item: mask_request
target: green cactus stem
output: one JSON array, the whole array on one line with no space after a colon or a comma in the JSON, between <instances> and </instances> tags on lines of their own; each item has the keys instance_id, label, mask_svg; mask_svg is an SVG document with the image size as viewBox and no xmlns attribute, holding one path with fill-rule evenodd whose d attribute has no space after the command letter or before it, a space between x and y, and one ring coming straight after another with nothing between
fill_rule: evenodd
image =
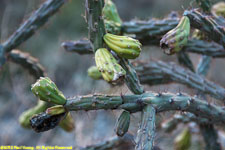
<instances>
[{"instance_id":1,"label":"green cactus stem","mask_svg":"<svg viewBox=\"0 0 225 150\"><path fill-rule=\"evenodd\" d=\"M88 110L111 109L124 109L128 111L132 109L136 111L141 111L143 106L149 104L153 106L156 109L157 113L165 111L175 110L184 111L190 112L200 117L209 119L213 121L224 123L225 121L225 112L222 108L217 106L213 104L210 104L199 99L198 98L189 96L185 94L180 94L163 93L159 94L151 92L152 93L147 93L140 95L124 95L123 97L119 96L101 95L97 95L78 96L68 100L64 106L68 111Z\"/></svg>"},{"instance_id":2,"label":"green cactus stem","mask_svg":"<svg viewBox=\"0 0 225 150\"><path fill-rule=\"evenodd\" d=\"M201 31L206 33L210 39L224 46L225 48L225 33L224 26L221 26L216 23L215 19L210 16L205 16L207 15L202 14L196 10L189 10L191 11L186 10L184 13L184 16L186 16L190 19L191 27L193 27L200 30Z\"/></svg>"},{"instance_id":3,"label":"green cactus stem","mask_svg":"<svg viewBox=\"0 0 225 150\"><path fill-rule=\"evenodd\" d=\"M102 39L105 33L104 22L104 20L102 14L102 10L104 6L104 0L97 0L99 1L91 0L86 0L85 8L86 10L86 19L88 23L89 34L89 38L93 46L94 51L98 51L96 50L103 47L103 41Z\"/></svg>"},{"instance_id":4,"label":"green cactus stem","mask_svg":"<svg viewBox=\"0 0 225 150\"><path fill-rule=\"evenodd\" d=\"M191 61L190 57L189 56L186 52L182 51L181 51L177 53L177 57L179 64L180 64L189 69L193 72L196 72L194 70L194 66L192 62Z\"/></svg>"},{"instance_id":5,"label":"green cactus stem","mask_svg":"<svg viewBox=\"0 0 225 150\"><path fill-rule=\"evenodd\" d=\"M59 91L57 87L54 82L53 82L47 77L42 77L34 84L33 84L31 89L34 95L40 98L40 100L41 100L55 104L62 105L64 105L66 103L66 99L64 95L63 95L61 91Z\"/></svg>"},{"instance_id":6,"label":"green cactus stem","mask_svg":"<svg viewBox=\"0 0 225 150\"><path fill-rule=\"evenodd\" d=\"M3 48L1 49L0 50L0 58L3 59L7 52L8 53L13 49L17 47L31 37L35 32L37 30L47 22L49 18L57 12L63 5L63 4L67 2L66 0L47 0L46 2L41 5L39 9L32 14L15 32L2 44ZM1 59L0 62L0 68L4 63Z\"/></svg>"},{"instance_id":7,"label":"green cactus stem","mask_svg":"<svg viewBox=\"0 0 225 150\"><path fill-rule=\"evenodd\" d=\"M187 128L186 128L179 134L177 134L179 135L175 138L174 143L175 150L189 150L189 149L191 146L191 139L192 137L189 129Z\"/></svg>"},{"instance_id":8,"label":"green cactus stem","mask_svg":"<svg viewBox=\"0 0 225 150\"><path fill-rule=\"evenodd\" d=\"M115 126L115 131L117 135L121 137L125 134L126 134L129 128L130 122L130 112L126 111L123 111L119 117Z\"/></svg>"},{"instance_id":9,"label":"green cactus stem","mask_svg":"<svg viewBox=\"0 0 225 150\"><path fill-rule=\"evenodd\" d=\"M197 4L201 7L199 8L203 8L202 9L205 13L209 13L211 8L211 4L212 5L210 0L196 0Z\"/></svg>"},{"instance_id":10,"label":"green cactus stem","mask_svg":"<svg viewBox=\"0 0 225 150\"><path fill-rule=\"evenodd\" d=\"M180 20L179 24L173 29L169 31L169 32L164 35L160 41L160 45L162 49L163 48L165 53L169 55L179 52L187 43L189 34L190 34L190 22L188 17L184 16L180 19Z\"/></svg>"},{"instance_id":11,"label":"green cactus stem","mask_svg":"<svg viewBox=\"0 0 225 150\"><path fill-rule=\"evenodd\" d=\"M88 53L93 53L93 49L89 40L85 39L80 39L82 40L74 41L64 42L60 45L68 52L75 52L82 55Z\"/></svg>"},{"instance_id":12,"label":"green cactus stem","mask_svg":"<svg viewBox=\"0 0 225 150\"><path fill-rule=\"evenodd\" d=\"M146 105L143 109L142 114L142 118L140 128L138 129L136 141L136 145L135 149L138 150L152 150L154 149L153 145L155 134L155 119L156 111L154 107L150 105Z\"/></svg>"},{"instance_id":13,"label":"green cactus stem","mask_svg":"<svg viewBox=\"0 0 225 150\"><path fill-rule=\"evenodd\" d=\"M24 68L28 70L30 74L34 76L36 80L37 79L41 77L46 76L45 68L39 63L38 59L30 55L29 53L23 52L19 50L12 50L7 57L8 60L20 65Z\"/></svg>"}]
</instances>

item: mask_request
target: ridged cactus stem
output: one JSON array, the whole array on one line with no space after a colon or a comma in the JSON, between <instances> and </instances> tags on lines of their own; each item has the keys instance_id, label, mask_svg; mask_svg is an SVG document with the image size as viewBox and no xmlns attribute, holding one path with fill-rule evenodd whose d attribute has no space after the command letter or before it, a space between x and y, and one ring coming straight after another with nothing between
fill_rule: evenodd
<instances>
[{"instance_id":1,"label":"ridged cactus stem","mask_svg":"<svg viewBox=\"0 0 225 150\"><path fill-rule=\"evenodd\" d=\"M102 10L104 6L104 0L86 0L85 8L86 10L86 19L88 23L89 33L89 38L92 43L94 51L97 51L97 49L102 48L103 48L103 37L105 33L104 22L102 14Z\"/></svg>"},{"instance_id":2,"label":"ridged cactus stem","mask_svg":"<svg viewBox=\"0 0 225 150\"><path fill-rule=\"evenodd\" d=\"M201 31L205 32L208 36L209 38L218 43L224 46L225 48L225 33L224 26L221 26L216 23L215 19L211 18L213 17L207 16L202 14L196 10L192 10L188 11L186 10L184 13L184 15L188 17L190 20L191 26L200 30Z\"/></svg>"},{"instance_id":3,"label":"ridged cactus stem","mask_svg":"<svg viewBox=\"0 0 225 150\"><path fill-rule=\"evenodd\" d=\"M161 77L162 81L166 78L166 83L169 83L168 79L173 80L171 81L176 82L184 84L203 92L206 94L210 94L210 96L211 96L223 102L224 102L225 98L225 89L217 84L212 82L201 76L175 64L171 63L166 63L161 61L157 61L157 62L152 61L152 62L145 64L143 63L136 66L136 71L138 72L140 79L141 83L149 84L148 83L152 84L155 81L152 81L154 75L156 79L157 76Z\"/></svg>"},{"instance_id":4,"label":"ridged cactus stem","mask_svg":"<svg viewBox=\"0 0 225 150\"><path fill-rule=\"evenodd\" d=\"M192 71L195 72L193 63L192 62L189 56L186 52L181 51L177 53L177 57L179 64L180 64Z\"/></svg>"},{"instance_id":5,"label":"ridged cactus stem","mask_svg":"<svg viewBox=\"0 0 225 150\"><path fill-rule=\"evenodd\" d=\"M162 94L150 92L152 93L145 93L141 95L128 95L120 96L100 95L96 95L78 96L67 100L64 106L68 111L88 110L111 109L111 110L116 109L124 109L128 111L133 112L141 111L143 106L150 104L155 108L157 112L161 112L173 110L184 111L190 112L200 117L209 119L213 121L218 122L225 123L225 110L213 104L208 103L195 97L192 97L184 94L160 93Z\"/></svg>"},{"instance_id":6,"label":"ridged cactus stem","mask_svg":"<svg viewBox=\"0 0 225 150\"><path fill-rule=\"evenodd\" d=\"M29 53L23 52L19 50L12 50L7 57L8 60L20 65L24 68L28 70L30 74L34 76L36 80L37 78L38 80L38 78L46 76L45 68L39 63L38 59L30 55Z\"/></svg>"},{"instance_id":7,"label":"ridged cactus stem","mask_svg":"<svg viewBox=\"0 0 225 150\"><path fill-rule=\"evenodd\" d=\"M35 32L37 30L47 22L49 18L53 15L58 11L60 7L62 7L65 2L67 2L67 0L47 0L46 2L41 5L39 9L32 14L14 33L2 44L3 48L0 48L0 67L5 63L4 59L5 55L13 49L17 47L31 37Z\"/></svg>"},{"instance_id":8,"label":"ridged cactus stem","mask_svg":"<svg viewBox=\"0 0 225 150\"><path fill-rule=\"evenodd\" d=\"M153 150L153 145L155 134L155 121L156 111L154 107L150 105L147 105L143 108L142 113L142 117L140 127L138 130L137 135L136 141L136 145L135 149L138 150Z\"/></svg>"}]
</instances>

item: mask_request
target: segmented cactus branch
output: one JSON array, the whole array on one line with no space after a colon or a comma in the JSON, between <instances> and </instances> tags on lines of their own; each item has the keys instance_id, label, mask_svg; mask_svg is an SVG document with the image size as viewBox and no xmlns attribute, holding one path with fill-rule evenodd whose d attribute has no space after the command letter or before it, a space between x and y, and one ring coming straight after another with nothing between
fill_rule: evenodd
<instances>
[{"instance_id":1,"label":"segmented cactus branch","mask_svg":"<svg viewBox=\"0 0 225 150\"><path fill-rule=\"evenodd\" d=\"M105 33L104 22L102 14L102 9L104 6L104 0L97 0L99 1L93 0L86 0L85 8L86 10L86 19L88 23L89 33L89 38L93 45L93 47L94 51L95 51L100 48L103 48L103 37Z\"/></svg>"},{"instance_id":2,"label":"segmented cactus branch","mask_svg":"<svg viewBox=\"0 0 225 150\"><path fill-rule=\"evenodd\" d=\"M86 54L93 53L93 49L89 40L85 39L80 39L82 40L74 41L63 42L61 45L67 52L75 52L82 55L82 54Z\"/></svg>"},{"instance_id":3,"label":"segmented cactus branch","mask_svg":"<svg viewBox=\"0 0 225 150\"><path fill-rule=\"evenodd\" d=\"M136 67L136 71L138 72L140 79L141 83L145 83L148 84L148 79L150 83L151 84L155 82L152 82L153 76L157 76L162 77L162 83L164 78L167 84L170 80L180 83L184 84L203 92L206 94L210 94L210 96L214 97L224 102L225 98L225 89L222 87L208 80L203 77L188 70L175 64L171 63L165 63L161 61L156 61L158 62L151 62L147 64L140 64Z\"/></svg>"},{"instance_id":4,"label":"segmented cactus branch","mask_svg":"<svg viewBox=\"0 0 225 150\"><path fill-rule=\"evenodd\" d=\"M191 70L193 72L195 72L194 67L194 65L192 63L191 59L190 59L188 54L185 52L181 51L177 53L177 56L179 64L180 64Z\"/></svg>"},{"instance_id":5,"label":"segmented cactus branch","mask_svg":"<svg viewBox=\"0 0 225 150\"><path fill-rule=\"evenodd\" d=\"M88 110L111 109L111 110L116 109L124 109L128 111L133 112L141 111L143 106L149 104L153 106L156 109L157 113L161 112L174 110L185 111L190 112L200 117L209 119L209 120L217 122L225 123L225 112L222 108L217 106L213 104L208 103L195 97L192 97L184 94L178 93L179 94L163 93L160 94L151 92L152 93L145 93L141 95L126 95L122 96L103 95L99 94L83 96L78 96L67 100L64 106L68 111Z\"/></svg>"},{"instance_id":6,"label":"segmented cactus branch","mask_svg":"<svg viewBox=\"0 0 225 150\"><path fill-rule=\"evenodd\" d=\"M225 25L223 26L218 25L215 20L211 17L210 16L206 16L202 14L196 10L192 10L188 11L186 10L184 13L184 15L188 17L190 20L191 26L198 29L203 32L205 32L208 36L209 38L218 43L224 46L225 48L225 31L224 29Z\"/></svg>"},{"instance_id":7,"label":"segmented cactus branch","mask_svg":"<svg viewBox=\"0 0 225 150\"><path fill-rule=\"evenodd\" d=\"M45 68L40 64L37 58L32 57L29 53L23 52L19 50L13 50L8 54L7 58L8 60L20 65L29 71L29 73L35 77L35 79L37 79L41 77L46 76Z\"/></svg>"},{"instance_id":8,"label":"segmented cactus branch","mask_svg":"<svg viewBox=\"0 0 225 150\"><path fill-rule=\"evenodd\" d=\"M2 58L5 57L6 53L10 52L13 49L17 47L22 43L32 36L35 32L38 29L45 24L52 15L56 13L59 9L66 1L67 0L48 0L40 6L40 8L31 15L13 34L2 44L3 48L0 48L0 67L6 62L2 61Z\"/></svg>"},{"instance_id":9,"label":"segmented cactus branch","mask_svg":"<svg viewBox=\"0 0 225 150\"><path fill-rule=\"evenodd\" d=\"M153 150L153 145L155 134L155 118L156 112L155 108L150 105L146 105L143 109L142 114L142 118L140 126L140 128L138 129L136 141L136 145L135 149L138 150Z\"/></svg>"}]
</instances>

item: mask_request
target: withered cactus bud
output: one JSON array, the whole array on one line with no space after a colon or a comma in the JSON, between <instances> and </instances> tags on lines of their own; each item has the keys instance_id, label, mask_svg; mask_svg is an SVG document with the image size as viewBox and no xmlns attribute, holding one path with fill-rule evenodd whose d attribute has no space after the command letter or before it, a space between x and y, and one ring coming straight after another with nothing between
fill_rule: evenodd
<instances>
[{"instance_id":1,"label":"withered cactus bud","mask_svg":"<svg viewBox=\"0 0 225 150\"><path fill-rule=\"evenodd\" d=\"M69 111L68 113L64 119L62 120L61 121L59 125L61 128L68 132L70 132L74 130L75 128L74 120L73 119Z\"/></svg>"},{"instance_id":2,"label":"withered cactus bud","mask_svg":"<svg viewBox=\"0 0 225 150\"><path fill-rule=\"evenodd\" d=\"M130 113L127 111L123 111L119 118L118 119L116 124L115 129L117 135L122 137L126 132L127 134L128 128L129 130L130 120Z\"/></svg>"},{"instance_id":3,"label":"withered cactus bud","mask_svg":"<svg viewBox=\"0 0 225 150\"><path fill-rule=\"evenodd\" d=\"M169 55L179 52L186 44L188 40L188 37L190 33L190 21L188 17L187 16L183 16L180 21L178 25L173 29L171 30L163 36L160 42L161 49L162 48L163 48L165 53Z\"/></svg>"},{"instance_id":4,"label":"withered cactus bud","mask_svg":"<svg viewBox=\"0 0 225 150\"><path fill-rule=\"evenodd\" d=\"M126 75L126 71L118 64L116 59L113 56L108 50L104 48L101 48L96 51L95 56L96 65L98 69L101 73L103 78L108 82L112 83L116 83Z\"/></svg>"},{"instance_id":5,"label":"withered cactus bud","mask_svg":"<svg viewBox=\"0 0 225 150\"><path fill-rule=\"evenodd\" d=\"M33 84L31 89L35 96L36 96L41 100L48 102L49 102L60 105L64 105L66 103L66 99L64 95L63 95L61 91L60 92L54 82L51 81L50 78L46 77L42 77L34 84Z\"/></svg>"},{"instance_id":6,"label":"withered cactus bud","mask_svg":"<svg viewBox=\"0 0 225 150\"><path fill-rule=\"evenodd\" d=\"M103 78L102 77L101 73L96 66L92 66L88 69L87 73L88 71L88 76L96 80Z\"/></svg>"},{"instance_id":7,"label":"withered cactus bud","mask_svg":"<svg viewBox=\"0 0 225 150\"><path fill-rule=\"evenodd\" d=\"M186 129L185 129L175 138L174 142L175 150L188 150L190 148L191 144L191 137L192 139L190 131L187 127Z\"/></svg>"},{"instance_id":8,"label":"withered cactus bud","mask_svg":"<svg viewBox=\"0 0 225 150\"><path fill-rule=\"evenodd\" d=\"M221 16L225 18L225 2L219 2L215 4L214 4L212 8L212 10L211 10L214 15Z\"/></svg>"},{"instance_id":9,"label":"withered cactus bud","mask_svg":"<svg viewBox=\"0 0 225 150\"><path fill-rule=\"evenodd\" d=\"M103 10L102 9L104 18L106 20L112 21L117 23L122 24L122 22L117 10L116 5L110 0L105 0L105 4Z\"/></svg>"},{"instance_id":10,"label":"withered cactus bud","mask_svg":"<svg viewBox=\"0 0 225 150\"><path fill-rule=\"evenodd\" d=\"M30 128L30 118L34 115L42 112L46 110L47 108L47 103L43 101L38 101L37 105L35 107L31 108L28 110L22 113L19 118L19 123L20 123L22 127L26 128Z\"/></svg>"},{"instance_id":11,"label":"withered cactus bud","mask_svg":"<svg viewBox=\"0 0 225 150\"><path fill-rule=\"evenodd\" d=\"M58 115L50 115L45 112L38 114L34 116L30 119L30 124L33 130L37 132L42 132L47 131L56 127L65 115L67 113L63 113Z\"/></svg>"},{"instance_id":12,"label":"withered cactus bud","mask_svg":"<svg viewBox=\"0 0 225 150\"><path fill-rule=\"evenodd\" d=\"M104 40L108 47L118 55L121 57L129 59L134 59L140 55L141 49L141 43L137 40L127 36L121 36L115 35L108 33L104 35Z\"/></svg>"}]
</instances>

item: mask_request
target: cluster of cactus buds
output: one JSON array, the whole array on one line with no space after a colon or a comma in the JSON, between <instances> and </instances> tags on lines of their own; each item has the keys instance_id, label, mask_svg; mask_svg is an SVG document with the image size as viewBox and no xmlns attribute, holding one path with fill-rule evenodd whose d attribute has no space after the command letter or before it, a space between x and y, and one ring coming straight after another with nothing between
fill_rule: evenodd
<instances>
[{"instance_id":1,"label":"cluster of cactus buds","mask_svg":"<svg viewBox=\"0 0 225 150\"><path fill-rule=\"evenodd\" d=\"M117 135L122 137L126 132L127 134L128 128L129 130L130 120L130 112L126 111L123 111L121 115L119 117L116 124L115 129Z\"/></svg>"},{"instance_id":2,"label":"cluster of cactus buds","mask_svg":"<svg viewBox=\"0 0 225 150\"><path fill-rule=\"evenodd\" d=\"M104 35L104 40L108 47L118 55L123 58L132 59L134 59L140 55L141 49L141 43L137 40L127 36L121 36L115 35L108 33Z\"/></svg>"},{"instance_id":3,"label":"cluster of cactus buds","mask_svg":"<svg viewBox=\"0 0 225 150\"><path fill-rule=\"evenodd\" d=\"M126 71L118 64L116 59L113 56L108 50L104 48L101 48L97 50L95 54L95 59L98 70L101 72L103 78L108 82L112 83L116 83L126 75Z\"/></svg>"},{"instance_id":4,"label":"cluster of cactus buds","mask_svg":"<svg viewBox=\"0 0 225 150\"><path fill-rule=\"evenodd\" d=\"M184 129L177 137L176 137L174 142L175 148L175 150L188 150L190 148L191 144L191 134L189 128Z\"/></svg>"},{"instance_id":5,"label":"cluster of cactus buds","mask_svg":"<svg viewBox=\"0 0 225 150\"><path fill-rule=\"evenodd\" d=\"M190 21L188 17L187 16L183 16L180 21L178 25L173 29L171 30L163 36L160 42L161 49L162 48L163 48L165 53L169 55L179 52L186 44L188 40L188 37L190 33Z\"/></svg>"},{"instance_id":6,"label":"cluster of cactus buds","mask_svg":"<svg viewBox=\"0 0 225 150\"><path fill-rule=\"evenodd\" d=\"M117 22L116 22L109 20L104 20L105 30L106 28L107 33L112 33L113 34L120 35L121 33L121 24L120 24Z\"/></svg>"},{"instance_id":7,"label":"cluster of cactus buds","mask_svg":"<svg viewBox=\"0 0 225 150\"><path fill-rule=\"evenodd\" d=\"M211 10L214 15L221 16L225 18L225 2L220 2L216 3L214 6L213 4L212 10Z\"/></svg>"},{"instance_id":8,"label":"cluster of cactus buds","mask_svg":"<svg viewBox=\"0 0 225 150\"><path fill-rule=\"evenodd\" d=\"M115 22L121 24L122 22L117 10L117 9L114 3L110 0L105 0L105 4L103 10L102 9L103 13L103 16L105 20L107 20Z\"/></svg>"},{"instance_id":9,"label":"cluster of cactus buds","mask_svg":"<svg viewBox=\"0 0 225 150\"><path fill-rule=\"evenodd\" d=\"M88 71L88 76L94 79L95 80L101 79L102 77L101 73L96 66L92 66L88 69L87 73Z\"/></svg>"},{"instance_id":10,"label":"cluster of cactus buds","mask_svg":"<svg viewBox=\"0 0 225 150\"><path fill-rule=\"evenodd\" d=\"M59 91L57 87L54 82L53 82L47 77L42 77L34 84L33 84L31 89L34 94L35 95L41 100L48 102L50 102L59 105L64 105L66 103L66 99L64 95L63 95L61 91Z\"/></svg>"}]
</instances>

